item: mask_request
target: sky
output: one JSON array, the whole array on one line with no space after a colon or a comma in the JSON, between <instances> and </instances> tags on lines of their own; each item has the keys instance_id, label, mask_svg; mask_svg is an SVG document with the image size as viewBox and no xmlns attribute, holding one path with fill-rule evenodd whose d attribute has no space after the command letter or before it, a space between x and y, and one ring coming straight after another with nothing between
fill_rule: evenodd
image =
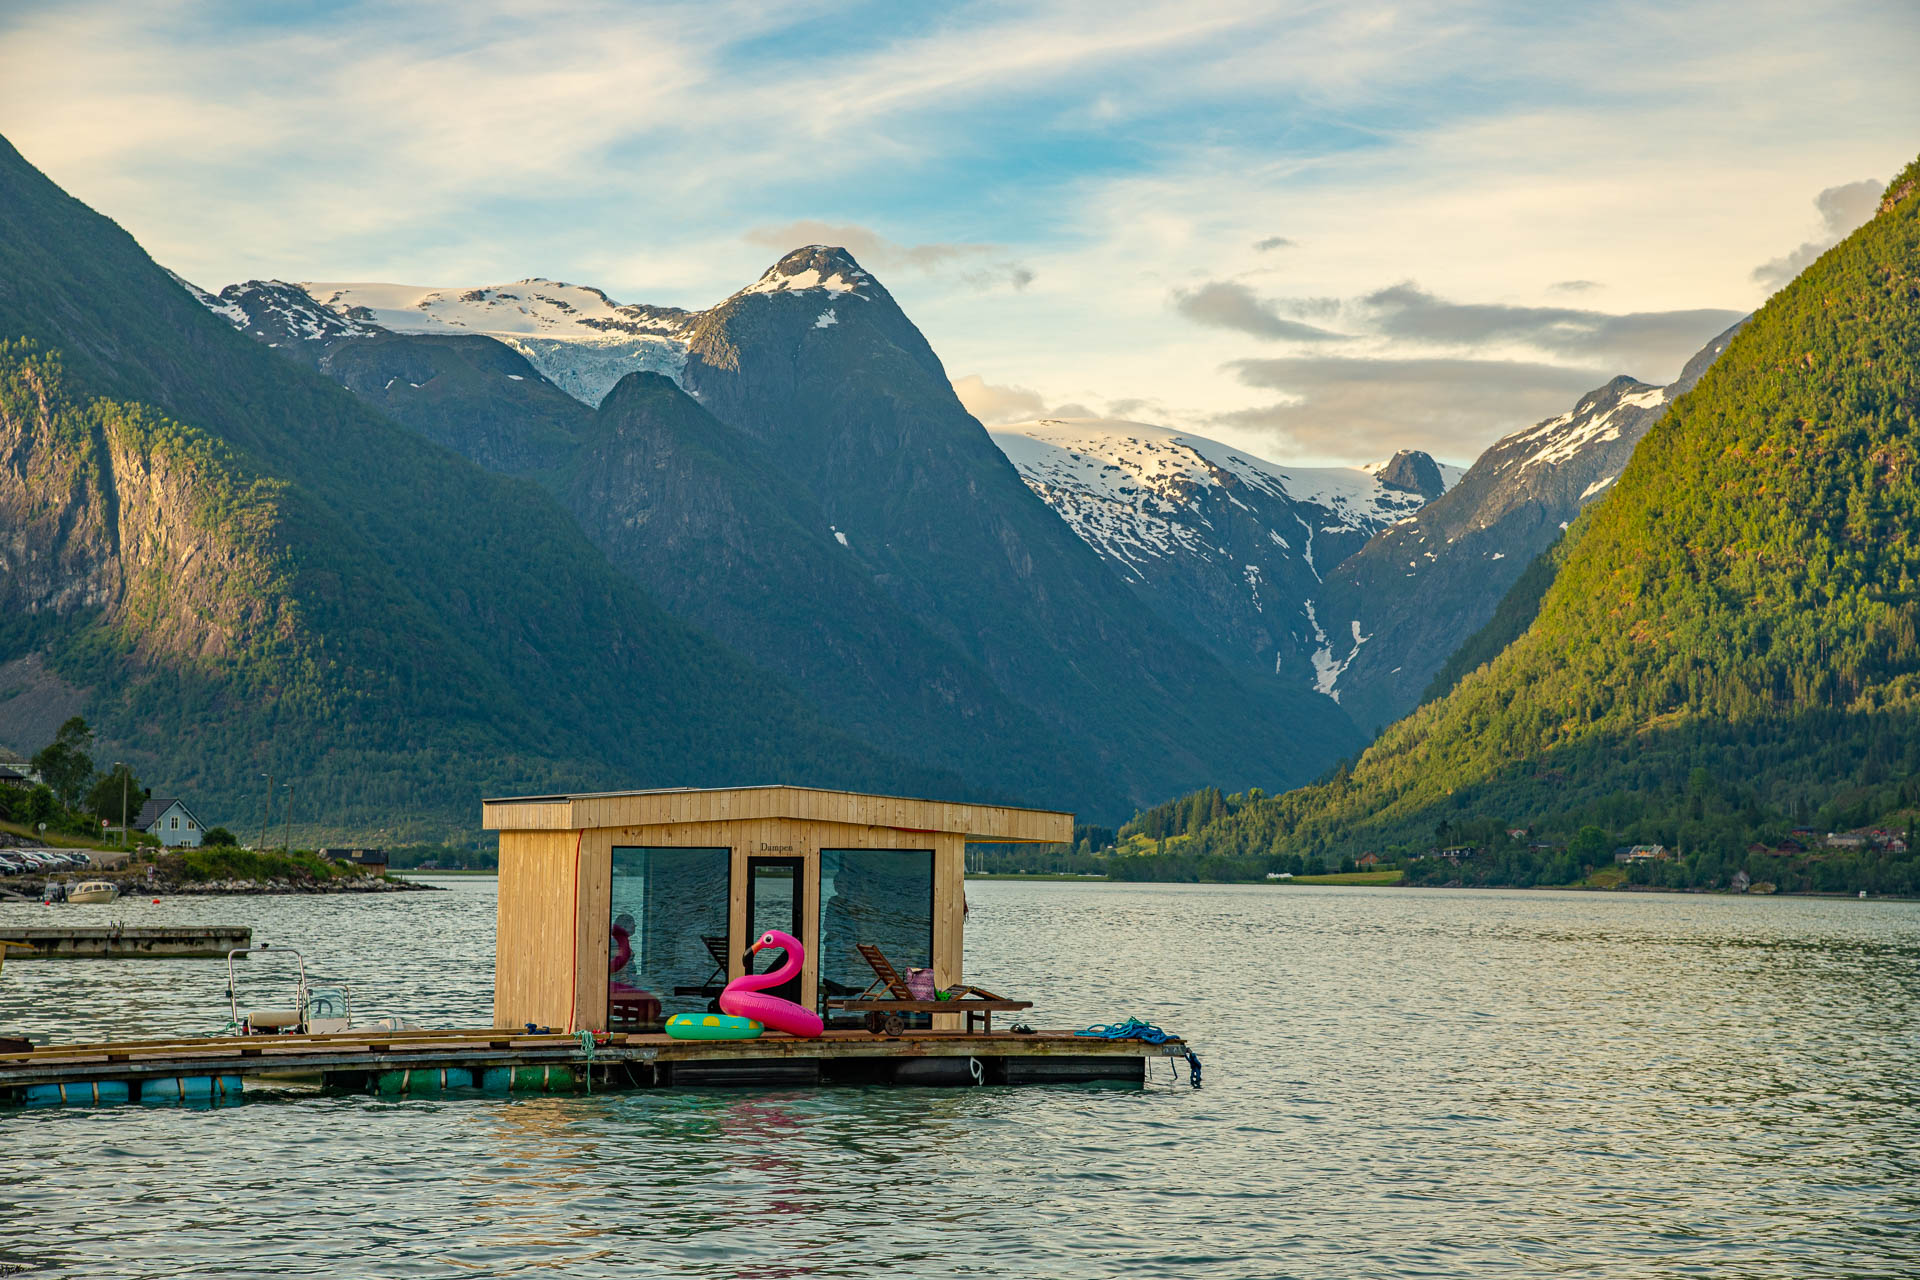
<instances>
[{"instance_id":1,"label":"sky","mask_svg":"<svg viewBox=\"0 0 1920 1280\"><path fill-rule=\"evenodd\" d=\"M204 287L263 277L470 286L541 276L598 286L617 300L704 308L752 280L786 249L813 242L842 244L882 280L933 343L967 406L989 424L1046 416L1122 416L1190 430L1293 464L1365 462L1411 446L1459 463L1619 373L1664 383L1690 355L1872 212L1882 184L1920 151L1920 5L1904 0L1610 2L982 3L587 3L563 0L294 4L0 0L0 132L55 181L129 230L157 260Z\"/></svg>"}]
</instances>

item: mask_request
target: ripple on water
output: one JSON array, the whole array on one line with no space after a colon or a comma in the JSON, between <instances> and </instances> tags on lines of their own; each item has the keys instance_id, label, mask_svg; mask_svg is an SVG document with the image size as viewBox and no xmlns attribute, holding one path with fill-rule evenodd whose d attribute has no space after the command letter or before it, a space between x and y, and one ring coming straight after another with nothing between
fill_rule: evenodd
<instances>
[{"instance_id":1,"label":"ripple on water","mask_svg":"<svg viewBox=\"0 0 1920 1280\"><path fill-rule=\"evenodd\" d=\"M1036 1021L1067 1026L1139 1015L1194 1037L1207 1064L1207 1088L723 1092L397 1101L293 1096L219 1111L139 1108L13 1112L0 1119L0 1260L78 1276L983 1276L1850 1275L1920 1272L1920 1122L1912 1064L1920 1015L1920 906L1888 902L989 882L970 886L970 979L1037 999ZM179 899L89 908L0 907L0 924L78 920L81 911L146 923L235 921L306 953L315 972L353 981L356 1001L440 1024L484 1022L491 1002L493 882L460 879L445 893L356 898ZM225 1021L224 970L215 962L11 965L0 979L0 1026L65 1039L210 1031Z\"/></svg>"}]
</instances>

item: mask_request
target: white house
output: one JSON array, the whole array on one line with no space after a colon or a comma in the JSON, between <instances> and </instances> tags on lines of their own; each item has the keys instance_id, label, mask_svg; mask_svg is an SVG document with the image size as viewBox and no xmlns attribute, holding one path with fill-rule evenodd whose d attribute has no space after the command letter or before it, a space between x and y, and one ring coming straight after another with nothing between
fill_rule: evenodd
<instances>
[{"instance_id":1,"label":"white house","mask_svg":"<svg viewBox=\"0 0 1920 1280\"><path fill-rule=\"evenodd\" d=\"M198 847L202 844L203 830L198 820L178 798L151 797L144 802L138 816L131 824L134 830L153 834L167 847Z\"/></svg>"}]
</instances>

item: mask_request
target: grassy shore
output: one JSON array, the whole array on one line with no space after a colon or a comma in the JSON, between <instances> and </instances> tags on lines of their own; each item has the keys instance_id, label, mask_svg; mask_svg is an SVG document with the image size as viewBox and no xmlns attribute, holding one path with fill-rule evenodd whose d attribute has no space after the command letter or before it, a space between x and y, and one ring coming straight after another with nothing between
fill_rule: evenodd
<instances>
[{"instance_id":1,"label":"grassy shore","mask_svg":"<svg viewBox=\"0 0 1920 1280\"><path fill-rule=\"evenodd\" d=\"M1404 871L1398 868L1385 870L1296 876L1290 880L1278 883L1301 885L1384 886L1400 884L1404 876Z\"/></svg>"}]
</instances>

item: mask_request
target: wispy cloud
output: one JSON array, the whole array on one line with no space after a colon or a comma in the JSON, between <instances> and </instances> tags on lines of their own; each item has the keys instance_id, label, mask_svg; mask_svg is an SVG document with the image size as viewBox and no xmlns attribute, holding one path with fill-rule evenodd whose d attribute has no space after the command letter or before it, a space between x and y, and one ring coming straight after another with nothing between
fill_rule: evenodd
<instances>
[{"instance_id":1,"label":"wispy cloud","mask_svg":"<svg viewBox=\"0 0 1920 1280\"><path fill-rule=\"evenodd\" d=\"M1213 281L1192 290L1177 291L1174 296L1175 309L1182 315L1198 324L1239 331L1264 340L1288 340L1306 342L1339 341L1344 335L1280 314L1284 304L1258 298L1247 286L1235 282Z\"/></svg>"},{"instance_id":2,"label":"wispy cloud","mask_svg":"<svg viewBox=\"0 0 1920 1280\"><path fill-rule=\"evenodd\" d=\"M1457 302L1443 299L1409 282L1378 290L1358 300L1371 313L1374 330L1388 338L1447 347L1521 347L1547 353L1589 370L1646 371L1646 380L1663 379L1706 341L1736 320L1743 313L1711 308L1619 314L1569 308Z\"/></svg>"},{"instance_id":3,"label":"wispy cloud","mask_svg":"<svg viewBox=\"0 0 1920 1280\"><path fill-rule=\"evenodd\" d=\"M1920 108L1920 9L1899 0L1674 0L1597 0L1542 21L1528 0L1225 0L1199 7L1177 0L958 0L936 12L831 0L768 5L747 0L421 0L420 4L236 5L229 0L15 0L0 6L0 129L61 185L118 220L166 264L207 285L255 276L483 283L540 274L594 283L623 300L707 306L803 239L843 242L887 281L946 362L1000 388L1029 388L1041 407L1150 401L1187 427L1247 408L1234 359L1316 354L1576 364L1584 358L1552 343L1556 323L1646 378L1659 340L1649 325L1506 315L1501 340L1471 338L1460 306L1546 310L1603 295L1609 317L1749 307L1763 296L1752 272L1810 233L1809 194L1905 164ZM1566 76L1625 29L1660 56L1610 59L1603 75ZM1401 279L1426 294L1373 309L1360 300ZM1487 408L1486 438L1513 427L1499 401ZM1295 447L1251 429L1237 444Z\"/></svg>"},{"instance_id":4,"label":"wispy cloud","mask_svg":"<svg viewBox=\"0 0 1920 1280\"><path fill-rule=\"evenodd\" d=\"M1814 199L1823 224L1823 234L1814 240L1805 242L1786 255L1769 261L1754 269L1752 278L1772 292L1784 286L1827 250L1874 215L1885 185L1877 179L1866 179L1824 189Z\"/></svg>"},{"instance_id":5,"label":"wispy cloud","mask_svg":"<svg viewBox=\"0 0 1920 1280\"><path fill-rule=\"evenodd\" d=\"M1406 359L1331 356L1237 360L1228 367L1247 386L1283 393L1287 400L1217 415L1212 423L1266 437L1269 449L1281 453L1380 456L1402 448L1421 448L1447 460L1470 461L1488 441L1489 422L1518 424L1542 416L1544 406L1566 406L1595 383L1590 372L1553 365L1506 361L1438 358Z\"/></svg>"},{"instance_id":6,"label":"wispy cloud","mask_svg":"<svg viewBox=\"0 0 1920 1280\"><path fill-rule=\"evenodd\" d=\"M952 380L955 393L969 413L988 427L1043 418L1098 417L1090 407L1076 403L1051 405L1037 392L1029 388L989 384L976 373Z\"/></svg>"}]
</instances>

